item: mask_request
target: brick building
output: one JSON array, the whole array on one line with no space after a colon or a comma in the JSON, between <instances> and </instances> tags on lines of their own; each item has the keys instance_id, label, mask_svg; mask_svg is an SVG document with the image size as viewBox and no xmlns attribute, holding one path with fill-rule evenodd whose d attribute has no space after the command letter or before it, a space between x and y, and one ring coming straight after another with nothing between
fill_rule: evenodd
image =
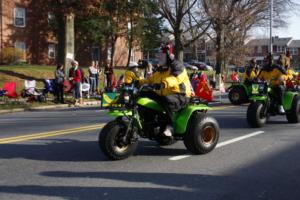
<instances>
[{"instance_id":1,"label":"brick building","mask_svg":"<svg viewBox=\"0 0 300 200\"><path fill-rule=\"evenodd\" d=\"M299 67L300 63L300 40L293 40L293 38L292 37L282 38L281 38L277 36L273 37L273 49L274 59L278 58L280 54L286 53L289 50L292 56L292 66L295 67ZM246 44L250 51L250 53L247 59L249 60L252 58L256 58L256 59L261 66L264 58L269 52L270 39L266 38L264 39L253 39L251 40Z\"/></svg>"},{"instance_id":2,"label":"brick building","mask_svg":"<svg viewBox=\"0 0 300 200\"><path fill-rule=\"evenodd\" d=\"M0 0L0 63L4 63L3 54L12 49L19 52L23 52L22 61L31 64L52 65L56 63L57 41L52 32L49 24L49 20L53 16L49 13L49 9L43 2L43 0ZM82 44L78 41L75 41L75 58L83 65L87 65L92 60L106 60L109 56L110 48L103 49L103 45L98 45L86 43ZM117 41L114 59L115 61L114 66L126 66L128 55L128 50L125 38L121 38ZM131 60L136 61L142 57L141 50L137 47L135 47L132 52Z\"/></svg>"}]
</instances>

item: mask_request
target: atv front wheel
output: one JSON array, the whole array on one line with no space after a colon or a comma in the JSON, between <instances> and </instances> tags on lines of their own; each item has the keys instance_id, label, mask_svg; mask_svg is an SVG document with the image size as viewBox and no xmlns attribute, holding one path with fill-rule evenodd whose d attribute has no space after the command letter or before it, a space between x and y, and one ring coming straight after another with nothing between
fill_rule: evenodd
<instances>
[{"instance_id":1,"label":"atv front wheel","mask_svg":"<svg viewBox=\"0 0 300 200\"><path fill-rule=\"evenodd\" d=\"M253 102L248 106L247 113L247 121L250 126L250 127L254 128L258 128L263 126L266 122L267 120L267 116L265 112L264 111L264 105L261 103L257 102Z\"/></svg>"},{"instance_id":2,"label":"atv front wheel","mask_svg":"<svg viewBox=\"0 0 300 200\"><path fill-rule=\"evenodd\" d=\"M99 144L100 148L107 157L113 160L119 160L127 158L133 154L136 149L138 142L126 141L124 142L123 138L125 134L127 129L127 125L126 124L119 121L112 121L105 125L105 126L101 131L99 135Z\"/></svg>"},{"instance_id":3,"label":"atv front wheel","mask_svg":"<svg viewBox=\"0 0 300 200\"><path fill-rule=\"evenodd\" d=\"M219 128L218 124L214 118L207 116L203 113L196 113L191 117L187 134L184 138L184 143L187 149L191 152L195 154L204 154L208 153L214 149L217 144L219 137Z\"/></svg>"},{"instance_id":4,"label":"atv front wheel","mask_svg":"<svg viewBox=\"0 0 300 200\"><path fill-rule=\"evenodd\" d=\"M228 97L231 103L235 105L239 105L246 102L247 100L245 99L247 99L245 91L242 88L234 87L229 91Z\"/></svg>"},{"instance_id":5,"label":"atv front wheel","mask_svg":"<svg viewBox=\"0 0 300 200\"><path fill-rule=\"evenodd\" d=\"M288 112L287 112L286 116L289 123L299 123L300 121L300 97L299 95L294 97L291 110Z\"/></svg>"}]
</instances>

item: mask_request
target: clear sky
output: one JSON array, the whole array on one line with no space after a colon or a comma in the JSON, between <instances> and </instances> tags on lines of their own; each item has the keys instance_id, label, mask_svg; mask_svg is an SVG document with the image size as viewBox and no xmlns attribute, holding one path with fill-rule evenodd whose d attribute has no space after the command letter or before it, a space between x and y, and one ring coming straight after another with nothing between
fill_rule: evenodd
<instances>
[{"instance_id":1,"label":"clear sky","mask_svg":"<svg viewBox=\"0 0 300 200\"><path fill-rule=\"evenodd\" d=\"M278 35L280 37L293 37L293 39L297 39L300 40L300 15L293 14L291 18L287 20L288 26L288 27L284 29L274 29L274 34L272 35Z\"/></svg>"},{"instance_id":2,"label":"clear sky","mask_svg":"<svg viewBox=\"0 0 300 200\"><path fill-rule=\"evenodd\" d=\"M300 40L300 13L296 15L295 13L291 13L291 17L287 19L287 27L281 28L273 28L273 36L286 37L291 37L294 39ZM255 37L261 38L265 38L270 36L270 33L269 28L260 28L252 31L251 35Z\"/></svg>"}]
</instances>

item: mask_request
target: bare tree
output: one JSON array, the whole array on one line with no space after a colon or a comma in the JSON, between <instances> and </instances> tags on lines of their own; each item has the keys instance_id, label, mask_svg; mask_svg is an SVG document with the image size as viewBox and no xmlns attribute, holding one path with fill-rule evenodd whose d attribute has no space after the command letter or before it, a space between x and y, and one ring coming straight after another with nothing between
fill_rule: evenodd
<instances>
[{"instance_id":1,"label":"bare tree","mask_svg":"<svg viewBox=\"0 0 300 200\"><path fill-rule=\"evenodd\" d=\"M269 0L226 0L222 1L210 0L202 0L204 9L207 15L211 21L215 36L210 38L215 38L216 48L216 70L217 74L221 73L221 67L225 60L225 47L227 53L234 49L235 45L241 46L243 42L247 35L248 31L252 28L256 26L266 26L270 17L269 12ZM278 26L283 26L285 22L284 18L286 11L296 4L291 0L274 0L274 23Z\"/></svg>"},{"instance_id":2,"label":"bare tree","mask_svg":"<svg viewBox=\"0 0 300 200\"><path fill-rule=\"evenodd\" d=\"M170 26L169 32L174 34L175 38L175 44L174 53L176 58L182 61L183 59L183 49L193 43L202 36L203 36L208 29L210 25L208 19L202 18L201 5L200 1L196 0L158 0L160 8L160 15L165 19L166 19Z\"/></svg>"}]
</instances>

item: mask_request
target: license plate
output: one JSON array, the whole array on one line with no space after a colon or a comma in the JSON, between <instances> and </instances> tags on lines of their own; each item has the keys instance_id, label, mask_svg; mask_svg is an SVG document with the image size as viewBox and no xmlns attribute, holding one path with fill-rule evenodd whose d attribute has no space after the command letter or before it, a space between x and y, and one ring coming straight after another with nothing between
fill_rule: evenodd
<instances>
[{"instance_id":1,"label":"license plate","mask_svg":"<svg viewBox=\"0 0 300 200\"><path fill-rule=\"evenodd\" d=\"M257 84L252 84L252 94L259 94L259 85Z\"/></svg>"}]
</instances>

